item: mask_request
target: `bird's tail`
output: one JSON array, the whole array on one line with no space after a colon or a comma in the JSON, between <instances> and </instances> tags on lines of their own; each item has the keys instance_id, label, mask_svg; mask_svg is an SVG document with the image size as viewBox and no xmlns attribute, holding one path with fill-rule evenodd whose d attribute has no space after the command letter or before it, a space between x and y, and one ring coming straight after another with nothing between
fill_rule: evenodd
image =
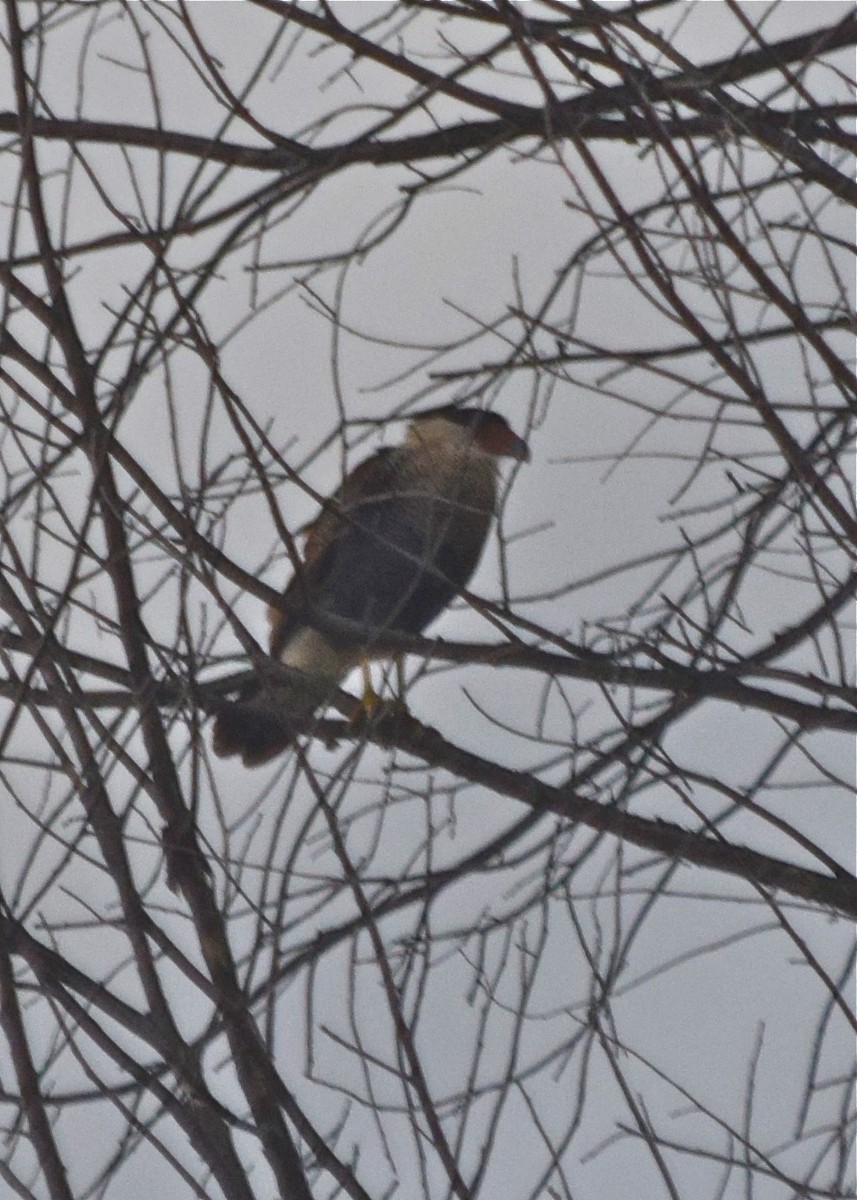
<instances>
[{"instance_id":1,"label":"bird's tail","mask_svg":"<svg viewBox=\"0 0 857 1200\"><path fill-rule=\"evenodd\" d=\"M260 686L250 695L241 697L238 701L223 709L215 719L212 742L214 753L221 758L240 756L245 767L261 766L287 750L294 738L295 731L290 722L284 721L278 712L275 689Z\"/></svg>"},{"instance_id":2,"label":"bird's tail","mask_svg":"<svg viewBox=\"0 0 857 1200\"><path fill-rule=\"evenodd\" d=\"M240 756L245 767L260 766L283 753L292 745L297 735L310 727L317 712L330 702L339 682L338 677L310 673L292 666L288 678L250 684L234 703L224 706L215 719L212 742L214 753L221 758Z\"/></svg>"}]
</instances>

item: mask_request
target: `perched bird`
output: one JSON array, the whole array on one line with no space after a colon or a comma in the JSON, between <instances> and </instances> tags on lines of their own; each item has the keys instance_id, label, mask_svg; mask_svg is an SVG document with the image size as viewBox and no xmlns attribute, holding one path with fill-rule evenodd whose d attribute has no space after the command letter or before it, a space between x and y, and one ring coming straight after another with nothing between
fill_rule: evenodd
<instances>
[{"instance_id":1,"label":"perched bird","mask_svg":"<svg viewBox=\"0 0 857 1200\"><path fill-rule=\"evenodd\" d=\"M285 591L282 608L271 609L270 654L284 664L309 674L303 700L289 699L292 712L304 720L324 703L324 695L354 667L391 654L383 648L385 633L419 634L466 587L479 561L493 517L497 490L497 460L503 456L525 462L529 457L528 445L495 413L449 405L422 413L412 420L402 445L379 450L351 471L308 529L302 562ZM216 717L213 745L218 756L240 755L247 766L259 765L286 749L293 737L282 719L271 715L271 687L259 684ZM282 703L272 705L282 713Z\"/></svg>"}]
</instances>

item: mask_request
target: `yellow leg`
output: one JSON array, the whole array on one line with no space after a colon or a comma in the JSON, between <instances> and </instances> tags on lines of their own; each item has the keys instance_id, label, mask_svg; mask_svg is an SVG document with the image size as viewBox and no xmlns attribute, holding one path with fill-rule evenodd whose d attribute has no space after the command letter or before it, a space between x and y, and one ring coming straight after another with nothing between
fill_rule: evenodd
<instances>
[{"instance_id":1,"label":"yellow leg","mask_svg":"<svg viewBox=\"0 0 857 1200\"><path fill-rule=\"evenodd\" d=\"M363 685L360 703L355 709L350 719L351 725L357 725L362 720L371 718L383 704L382 698L374 688L370 671L370 663L368 659L362 659L360 663ZM407 707L405 699L406 683L404 673L404 656L398 655L393 658L395 670L395 694L393 702L396 708L407 713Z\"/></svg>"},{"instance_id":2,"label":"yellow leg","mask_svg":"<svg viewBox=\"0 0 857 1200\"><path fill-rule=\"evenodd\" d=\"M369 715L376 709L381 702L381 698L373 687L369 663L368 659L361 660L361 668L363 680L363 691L361 705L364 712Z\"/></svg>"}]
</instances>

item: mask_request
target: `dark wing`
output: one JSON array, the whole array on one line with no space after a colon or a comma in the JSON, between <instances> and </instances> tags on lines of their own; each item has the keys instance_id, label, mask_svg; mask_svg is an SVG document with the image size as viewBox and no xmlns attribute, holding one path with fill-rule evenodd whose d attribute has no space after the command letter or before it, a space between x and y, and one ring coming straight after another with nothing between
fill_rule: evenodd
<instances>
[{"instance_id":1,"label":"dark wing","mask_svg":"<svg viewBox=\"0 0 857 1200\"><path fill-rule=\"evenodd\" d=\"M331 543L347 525L347 513L363 499L369 499L389 493L395 478L395 471L390 461L396 452L394 448L382 448L356 466L346 477L307 529L302 564L284 591L283 600L288 609L270 609L270 655L278 658L287 641L300 625L304 623L315 607L315 579L317 567Z\"/></svg>"},{"instance_id":2,"label":"dark wing","mask_svg":"<svg viewBox=\"0 0 857 1200\"><path fill-rule=\"evenodd\" d=\"M385 631L419 634L466 585L479 559L492 513L465 508L448 495L410 494L402 488L400 450L393 449L368 459L344 481L336 514L323 512L309 538L305 568L289 585L284 598L291 611L278 625L272 638L272 654L278 654L299 625L326 616L356 622L370 631L362 641L368 644ZM337 637L329 628L324 635L334 641L354 642L354 634Z\"/></svg>"},{"instance_id":3,"label":"dark wing","mask_svg":"<svg viewBox=\"0 0 857 1200\"><path fill-rule=\"evenodd\" d=\"M388 447L381 449L361 462L347 475L331 498L324 505L320 513L307 528L304 550L304 564L309 567L318 560L345 524L344 515L360 504L389 495L396 485L397 472L395 462L400 450Z\"/></svg>"}]
</instances>

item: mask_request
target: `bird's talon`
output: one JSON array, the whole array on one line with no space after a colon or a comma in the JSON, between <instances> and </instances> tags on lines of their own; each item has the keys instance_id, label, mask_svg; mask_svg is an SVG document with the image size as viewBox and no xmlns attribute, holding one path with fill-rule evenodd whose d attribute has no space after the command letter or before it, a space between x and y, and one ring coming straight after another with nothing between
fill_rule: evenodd
<instances>
[{"instance_id":1,"label":"bird's talon","mask_svg":"<svg viewBox=\"0 0 857 1200\"><path fill-rule=\"evenodd\" d=\"M365 690L361 699L361 707L364 713L367 717L371 717L383 705L383 701L380 695L371 686Z\"/></svg>"},{"instance_id":2,"label":"bird's talon","mask_svg":"<svg viewBox=\"0 0 857 1200\"><path fill-rule=\"evenodd\" d=\"M370 723L378 714L385 704L373 688L364 689L359 701L355 705L348 719L348 727L353 730Z\"/></svg>"}]
</instances>

